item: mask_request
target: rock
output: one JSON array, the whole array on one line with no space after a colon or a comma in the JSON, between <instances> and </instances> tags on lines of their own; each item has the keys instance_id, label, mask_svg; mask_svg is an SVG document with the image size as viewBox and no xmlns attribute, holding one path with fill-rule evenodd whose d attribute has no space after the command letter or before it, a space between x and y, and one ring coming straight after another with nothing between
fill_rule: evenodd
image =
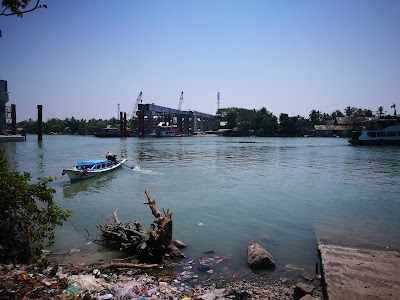
<instances>
[{"instance_id":1,"label":"rock","mask_svg":"<svg viewBox=\"0 0 400 300\"><path fill-rule=\"evenodd\" d=\"M261 269L265 268L270 269L275 269L275 263L271 254L265 249L256 241L252 241L254 242L249 242L247 250L247 260L248 264L251 269Z\"/></svg>"},{"instance_id":2,"label":"rock","mask_svg":"<svg viewBox=\"0 0 400 300\"><path fill-rule=\"evenodd\" d=\"M294 289L293 299L298 300L300 299L308 294L311 295L314 289L314 287L310 285L303 283L298 283Z\"/></svg>"}]
</instances>

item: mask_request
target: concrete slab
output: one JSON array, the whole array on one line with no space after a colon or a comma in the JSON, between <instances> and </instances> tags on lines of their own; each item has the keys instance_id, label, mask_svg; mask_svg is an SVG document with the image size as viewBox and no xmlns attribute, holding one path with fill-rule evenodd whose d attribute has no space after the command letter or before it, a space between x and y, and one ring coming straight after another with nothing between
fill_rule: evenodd
<instances>
[{"instance_id":1,"label":"concrete slab","mask_svg":"<svg viewBox=\"0 0 400 300\"><path fill-rule=\"evenodd\" d=\"M355 299L372 300L385 300L400 299L400 252L396 251L388 251L381 249L368 248L330 244L326 241L318 241L318 248L321 259L322 279L326 294L326 298L330 300L351 300Z\"/></svg>"}]
</instances>

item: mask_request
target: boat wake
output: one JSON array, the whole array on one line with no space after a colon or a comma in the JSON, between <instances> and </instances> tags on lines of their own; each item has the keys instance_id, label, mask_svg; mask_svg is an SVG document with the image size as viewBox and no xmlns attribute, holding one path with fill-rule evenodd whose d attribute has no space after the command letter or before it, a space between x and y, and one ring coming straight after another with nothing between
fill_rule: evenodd
<instances>
[{"instance_id":1,"label":"boat wake","mask_svg":"<svg viewBox=\"0 0 400 300\"><path fill-rule=\"evenodd\" d=\"M136 172L140 172L141 173L151 175L163 175L165 174L160 172L149 170L145 170L143 169L139 166L135 166L132 170Z\"/></svg>"}]
</instances>

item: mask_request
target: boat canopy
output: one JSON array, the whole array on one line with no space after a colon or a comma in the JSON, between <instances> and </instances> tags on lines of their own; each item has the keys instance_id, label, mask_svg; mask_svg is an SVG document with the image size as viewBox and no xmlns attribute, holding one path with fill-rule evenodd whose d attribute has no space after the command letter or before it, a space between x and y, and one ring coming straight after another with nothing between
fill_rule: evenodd
<instances>
[{"instance_id":1,"label":"boat canopy","mask_svg":"<svg viewBox=\"0 0 400 300\"><path fill-rule=\"evenodd\" d=\"M95 164L108 163L111 161L109 160L103 159L101 160L91 160L78 162L76 165L77 167L80 166L78 167L85 166L89 166L87 165L93 166Z\"/></svg>"}]
</instances>

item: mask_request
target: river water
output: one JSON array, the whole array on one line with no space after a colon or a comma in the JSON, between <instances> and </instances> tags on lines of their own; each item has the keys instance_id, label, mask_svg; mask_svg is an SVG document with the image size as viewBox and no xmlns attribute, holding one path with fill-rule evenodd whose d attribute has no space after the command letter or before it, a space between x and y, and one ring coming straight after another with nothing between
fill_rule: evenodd
<instances>
[{"instance_id":1,"label":"river water","mask_svg":"<svg viewBox=\"0 0 400 300\"><path fill-rule=\"evenodd\" d=\"M316 238L327 238L349 243L361 243L400 248L400 147L357 147L349 145L346 139L338 138L235 138L213 137L153 138L98 138L90 136L43 136L43 141L38 143L36 135L28 135L26 142L0 144L5 150L12 169L30 172L34 181L42 177L56 177L50 186L56 190L55 198L58 206L73 210L73 217L57 230L56 251L67 252L74 247L84 252L107 253L102 246L89 241L100 237L96 225L118 208L118 218L124 221L137 220L148 228L153 219L149 207L142 204L147 201L144 190L148 189L160 208L173 210L174 236L188 245L184 252L189 260L202 256L204 251L214 251L220 255L229 257L228 267L233 271L246 270L246 250L248 241L257 240L273 255L279 269L290 263L305 270L314 270L317 257ZM63 168L70 167L77 161L105 157L107 150L117 154L119 158L127 158L126 166L104 176L71 184L67 175L61 176Z\"/></svg>"}]
</instances>

